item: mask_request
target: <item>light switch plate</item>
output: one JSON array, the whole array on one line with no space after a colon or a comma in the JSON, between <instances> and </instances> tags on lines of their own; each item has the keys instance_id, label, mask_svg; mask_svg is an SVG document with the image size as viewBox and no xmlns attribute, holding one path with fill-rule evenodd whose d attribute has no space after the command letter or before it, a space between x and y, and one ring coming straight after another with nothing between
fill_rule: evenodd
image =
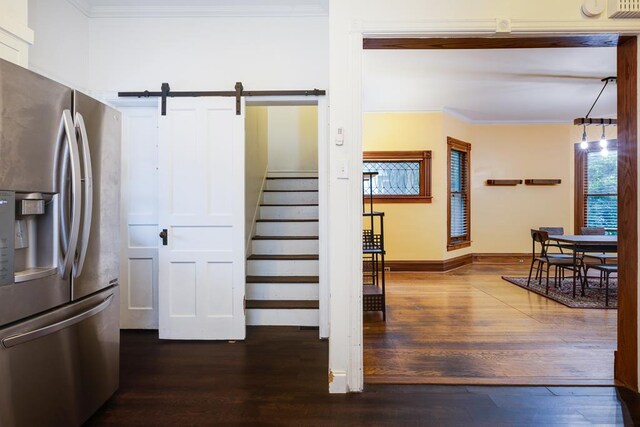
<instances>
[{"instance_id":1,"label":"light switch plate","mask_svg":"<svg viewBox=\"0 0 640 427\"><path fill-rule=\"evenodd\" d=\"M349 177L349 164L348 160L344 159L342 159L337 162L337 167L336 174L338 179L348 179Z\"/></svg>"}]
</instances>

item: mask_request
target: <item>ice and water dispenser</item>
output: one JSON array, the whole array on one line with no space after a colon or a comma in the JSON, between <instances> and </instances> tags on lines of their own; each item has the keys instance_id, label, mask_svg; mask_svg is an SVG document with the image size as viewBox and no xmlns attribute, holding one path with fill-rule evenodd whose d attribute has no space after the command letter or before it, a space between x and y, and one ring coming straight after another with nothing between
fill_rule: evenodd
<instances>
[{"instance_id":1,"label":"ice and water dispenser","mask_svg":"<svg viewBox=\"0 0 640 427\"><path fill-rule=\"evenodd\" d=\"M8 191L0 191L0 285L5 285L24 282L49 276L57 273L56 248L56 213L54 195L39 193L24 193Z\"/></svg>"}]
</instances>

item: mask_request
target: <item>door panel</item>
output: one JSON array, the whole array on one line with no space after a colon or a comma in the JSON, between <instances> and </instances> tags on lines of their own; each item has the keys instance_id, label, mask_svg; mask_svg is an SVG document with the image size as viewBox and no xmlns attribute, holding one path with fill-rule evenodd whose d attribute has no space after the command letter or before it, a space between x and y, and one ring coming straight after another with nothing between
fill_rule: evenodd
<instances>
[{"instance_id":1,"label":"door panel","mask_svg":"<svg viewBox=\"0 0 640 427\"><path fill-rule=\"evenodd\" d=\"M86 129L91 161L92 198L85 194L86 203L83 207L83 212L88 208L88 204L92 205L89 228L84 218L81 229L89 231L89 236L81 235L80 242L87 239L86 255L83 267L79 275L77 261L74 267L72 286L72 299L76 300L90 294L98 291L119 280L119 246L120 160L121 120L119 112L82 93L74 91L74 111L82 116ZM83 183L86 182L88 171L83 167ZM78 257L82 255L82 244L79 244ZM79 144L82 148L82 137L79 133Z\"/></svg>"},{"instance_id":2,"label":"door panel","mask_svg":"<svg viewBox=\"0 0 640 427\"><path fill-rule=\"evenodd\" d=\"M4 373L0 386L0 425L8 427L57 426L69 426L82 425L118 388L119 364L118 291L116 287L43 315L0 330L0 367Z\"/></svg>"},{"instance_id":3,"label":"door panel","mask_svg":"<svg viewBox=\"0 0 640 427\"><path fill-rule=\"evenodd\" d=\"M158 329L158 230L158 107L128 107L120 109L123 118L121 188L121 272L120 276L122 292L121 298L121 326L125 329Z\"/></svg>"},{"instance_id":4,"label":"door panel","mask_svg":"<svg viewBox=\"0 0 640 427\"><path fill-rule=\"evenodd\" d=\"M9 190L25 192L55 193L54 173L57 146L55 141L63 109L71 109L72 93L71 89L16 65L0 59L0 133L0 190Z\"/></svg>"},{"instance_id":5,"label":"door panel","mask_svg":"<svg viewBox=\"0 0 640 427\"><path fill-rule=\"evenodd\" d=\"M159 174L161 193L159 204L159 228L168 230L168 244L159 248L160 269L159 281L160 293L160 337L170 339L245 339L244 297L245 275L244 252L244 115L235 115L235 98L193 98L189 99L172 99L168 102L167 115L160 117Z\"/></svg>"}]
</instances>

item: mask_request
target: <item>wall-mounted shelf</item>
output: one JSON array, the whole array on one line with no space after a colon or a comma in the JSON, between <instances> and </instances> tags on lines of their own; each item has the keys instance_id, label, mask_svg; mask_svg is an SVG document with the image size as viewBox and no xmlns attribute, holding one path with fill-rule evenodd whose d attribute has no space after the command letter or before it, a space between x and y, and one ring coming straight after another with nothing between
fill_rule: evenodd
<instances>
[{"instance_id":1,"label":"wall-mounted shelf","mask_svg":"<svg viewBox=\"0 0 640 427\"><path fill-rule=\"evenodd\" d=\"M544 185L542 186L556 185L561 184L561 179L525 179L525 185Z\"/></svg>"},{"instance_id":2,"label":"wall-mounted shelf","mask_svg":"<svg viewBox=\"0 0 640 427\"><path fill-rule=\"evenodd\" d=\"M490 179L486 181L486 185L489 186L515 186L523 183L523 181L522 180L514 179Z\"/></svg>"}]
</instances>

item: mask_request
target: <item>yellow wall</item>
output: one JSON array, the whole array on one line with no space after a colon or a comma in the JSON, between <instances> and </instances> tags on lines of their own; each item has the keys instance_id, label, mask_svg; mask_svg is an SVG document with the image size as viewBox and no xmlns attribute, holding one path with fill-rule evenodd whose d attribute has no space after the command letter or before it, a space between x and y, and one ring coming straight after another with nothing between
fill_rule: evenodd
<instances>
[{"instance_id":1,"label":"yellow wall","mask_svg":"<svg viewBox=\"0 0 640 427\"><path fill-rule=\"evenodd\" d=\"M268 110L268 132L269 136L268 161L270 171L317 171L318 133L317 106L270 106Z\"/></svg>"},{"instance_id":2,"label":"yellow wall","mask_svg":"<svg viewBox=\"0 0 640 427\"><path fill-rule=\"evenodd\" d=\"M530 229L542 226L563 226L567 234L572 233L573 217L573 183L574 155L573 142L570 137L572 125L479 125L473 127L472 170L472 229L475 253L523 253L531 250ZM485 185L486 179L524 179L528 178L551 179L562 179L561 185L541 186L490 187Z\"/></svg>"},{"instance_id":3,"label":"yellow wall","mask_svg":"<svg viewBox=\"0 0 640 427\"><path fill-rule=\"evenodd\" d=\"M260 198L262 186L267 169L268 121L268 112L267 107L247 106L245 116L245 235L248 247L254 222L256 211L260 203Z\"/></svg>"},{"instance_id":4,"label":"yellow wall","mask_svg":"<svg viewBox=\"0 0 640 427\"><path fill-rule=\"evenodd\" d=\"M385 211L385 236L389 260L442 260L470 253L525 253L531 250L529 229L544 226L563 226L566 233L573 233L573 195L574 143L580 140L582 130L572 125L554 124L491 125L471 124L450 115L438 112L425 113L365 113L364 118L364 150L432 150L432 190L433 200L431 204L377 204L376 209ZM447 135L471 143L471 229L472 245L468 248L446 251L446 139ZM557 178L563 182L556 186L540 186L490 187L485 184L487 179L508 179ZM593 127L588 130L588 140L598 140L602 130ZM607 128L607 138L615 138L615 128Z\"/></svg>"},{"instance_id":5,"label":"yellow wall","mask_svg":"<svg viewBox=\"0 0 640 427\"><path fill-rule=\"evenodd\" d=\"M363 118L363 127L364 131L363 146L365 151L418 150L432 150L432 187L433 201L429 204L400 204L396 203L376 204L376 210L385 211L385 246L390 260L424 260L443 259L446 251L446 226L443 232L441 225L446 223L446 199L442 197L441 189L446 185L446 152L442 136L443 128L443 117L441 113L366 113Z\"/></svg>"}]
</instances>

